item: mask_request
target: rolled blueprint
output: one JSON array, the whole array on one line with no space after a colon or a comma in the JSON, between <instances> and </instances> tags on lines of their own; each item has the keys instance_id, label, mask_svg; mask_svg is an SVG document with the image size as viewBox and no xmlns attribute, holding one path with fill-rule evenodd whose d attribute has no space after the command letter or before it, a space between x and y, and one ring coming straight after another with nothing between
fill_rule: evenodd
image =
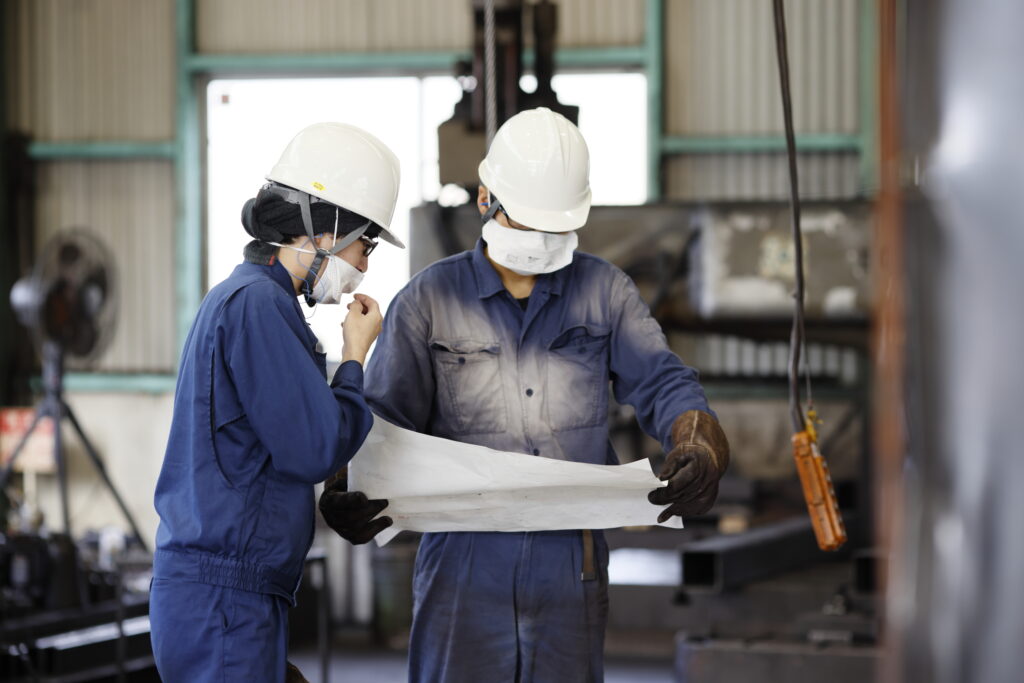
<instances>
[{"instance_id":1,"label":"rolled blueprint","mask_svg":"<svg viewBox=\"0 0 1024 683\"><path fill-rule=\"evenodd\" d=\"M349 465L349 489L362 491L371 499L388 499L389 505L380 515L392 517L394 524L375 538L383 546L402 530L429 532L456 531L532 531L574 529L598 529L655 524L661 508L648 502L647 493L666 484L653 475L646 459L626 465L598 465L563 461L487 448L443 439L399 428L378 417L364 444ZM682 520L675 516L661 526L682 528Z\"/></svg>"}]
</instances>

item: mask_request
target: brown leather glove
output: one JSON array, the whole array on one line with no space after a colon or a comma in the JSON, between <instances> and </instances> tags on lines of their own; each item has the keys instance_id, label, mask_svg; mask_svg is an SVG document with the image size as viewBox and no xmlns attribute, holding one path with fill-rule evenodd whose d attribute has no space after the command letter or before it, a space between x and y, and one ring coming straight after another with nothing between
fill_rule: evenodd
<instances>
[{"instance_id":1,"label":"brown leather glove","mask_svg":"<svg viewBox=\"0 0 1024 683\"><path fill-rule=\"evenodd\" d=\"M347 467L329 480L319 500L319 509L327 525L343 538L356 545L367 543L383 530L393 524L391 517L374 518L388 505L388 501L383 499L369 500L363 492L347 492Z\"/></svg>"},{"instance_id":2,"label":"brown leather glove","mask_svg":"<svg viewBox=\"0 0 1024 683\"><path fill-rule=\"evenodd\" d=\"M690 410L678 417L672 427L673 449L668 455L658 478L669 484L650 492L648 498L651 503L658 506L671 505L659 514L657 522L662 523L674 515L689 516L706 513L711 507L717 496L719 480L727 469L729 461L729 446L725 434L714 417L702 411Z\"/></svg>"}]
</instances>

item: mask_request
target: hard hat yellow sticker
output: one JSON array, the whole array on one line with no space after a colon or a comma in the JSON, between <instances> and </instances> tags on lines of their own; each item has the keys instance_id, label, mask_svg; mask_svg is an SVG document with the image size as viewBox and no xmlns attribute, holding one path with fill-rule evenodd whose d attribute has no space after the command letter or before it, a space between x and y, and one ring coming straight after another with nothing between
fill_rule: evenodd
<instances>
[{"instance_id":1,"label":"hard hat yellow sticker","mask_svg":"<svg viewBox=\"0 0 1024 683\"><path fill-rule=\"evenodd\" d=\"M324 187L321 183L317 182L313 182L313 184L312 184L315 189L319 191L323 191Z\"/></svg>"}]
</instances>

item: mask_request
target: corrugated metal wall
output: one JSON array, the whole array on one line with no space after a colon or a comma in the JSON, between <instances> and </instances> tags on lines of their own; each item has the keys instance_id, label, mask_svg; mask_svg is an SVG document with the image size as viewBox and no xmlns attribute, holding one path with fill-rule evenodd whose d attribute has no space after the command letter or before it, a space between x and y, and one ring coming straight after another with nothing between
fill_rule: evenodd
<instances>
[{"instance_id":1,"label":"corrugated metal wall","mask_svg":"<svg viewBox=\"0 0 1024 683\"><path fill-rule=\"evenodd\" d=\"M557 44L562 47L591 47L639 45L645 40L645 0L554 0L559 9Z\"/></svg>"},{"instance_id":2,"label":"corrugated metal wall","mask_svg":"<svg viewBox=\"0 0 1024 683\"><path fill-rule=\"evenodd\" d=\"M699 136L782 134L783 130L775 50L771 3L761 0L667 0L666 55L666 133L670 135ZM857 133L859 124L858 75L858 0L786 0L786 11L795 127L798 133Z\"/></svg>"},{"instance_id":3,"label":"corrugated metal wall","mask_svg":"<svg viewBox=\"0 0 1024 683\"><path fill-rule=\"evenodd\" d=\"M664 192L670 199L691 200L731 200L754 199L762 200L787 199L789 195L788 167L785 155L774 153L750 154L697 154L668 157L664 164ZM860 154L854 152L800 154L798 163L800 194L803 199L835 199L856 197L859 191Z\"/></svg>"},{"instance_id":4,"label":"corrugated metal wall","mask_svg":"<svg viewBox=\"0 0 1024 683\"><path fill-rule=\"evenodd\" d=\"M471 0L280 0L197 0L197 47L202 53L350 52L401 50L466 50L472 43ZM565 47L586 46L635 45L644 41L644 0L560 0L559 45Z\"/></svg>"},{"instance_id":5,"label":"corrugated metal wall","mask_svg":"<svg viewBox=\"0 0 1024 683\"><path fill-rule=\"evenodd\" d=\"M461 49L470 45L472 22L464 0L314 0L196 0L197 50L207 53L243 53L361 51Z\"/></svg>"},{"instance_id":6,"label":"corrugated metal wall","mask_svg":"<svg viewBox=\"0 0 1024 683\"><path fill-rule=\"evenodd\" d=\"M38 165L37 251L43 247L45 240L59 230L72 227L86 227L99 236L113 252L119 290L119 306L116 332L107 353L99 359L98 370L129 372L169 372L176 364L177 338L174 332L174 201L172 164L156 161L67 161Z\"/></svg>"},{"instance_id":7,"label":"corrugated metal wall","mask_svg":"<svg viewBox=\"0 0 1024 683\"><path fill-rule=\"evenodd\" d=\"M691 137L779 135L783 134L771 3L760 0L667 0L665 40L665 134ZM795 126L798 135L831 133L852 134L859 132L859 71L858 32L860 0L786 0L786 11ZM783 198L788 195L784 154L714 154L679 156L665 160L665 194L674 199L702 199ZM859 183L858 154L852 151L801 155L801 189L807 198L836 198L857 195Z\"/></svg>"},{"instance_id":8,"label":"corrugated metal wall","mask_svg":"<svg viewBox=\"0 0 1024 683\"><path fill-rule=\"evenodd\" d=\"M10 127L30 134L38 141L123 140L142 141L169 140L174 137L175 46L174 0L7 0L6 19L8 36L16 37L7 48L5 58L7 73L7 114Z\"/></svg>"}]
</instances>

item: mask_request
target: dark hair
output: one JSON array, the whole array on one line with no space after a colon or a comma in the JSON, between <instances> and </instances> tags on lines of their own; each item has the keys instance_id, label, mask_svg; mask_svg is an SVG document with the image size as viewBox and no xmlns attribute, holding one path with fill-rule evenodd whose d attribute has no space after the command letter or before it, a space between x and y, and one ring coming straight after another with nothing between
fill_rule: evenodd
<instances>
[{"instance_id":1,"label":"dark hair","mask_svg":"<svg viewBox=\"0 0 1024 683\"><path fill-rule=\"evenodd\" d=\"M262 189L255 198L249 200L243 205L241 220L246 231L257 240L264 242L278 242L285 243L288 239L306 234L302 220L300 206L287 201L278 194ZM315 202L310 207L314 234L334 232L336 216L339 235L347 233L365 224L367 220L358 214L326 202Z\"/></svg>"}]
</instances>

